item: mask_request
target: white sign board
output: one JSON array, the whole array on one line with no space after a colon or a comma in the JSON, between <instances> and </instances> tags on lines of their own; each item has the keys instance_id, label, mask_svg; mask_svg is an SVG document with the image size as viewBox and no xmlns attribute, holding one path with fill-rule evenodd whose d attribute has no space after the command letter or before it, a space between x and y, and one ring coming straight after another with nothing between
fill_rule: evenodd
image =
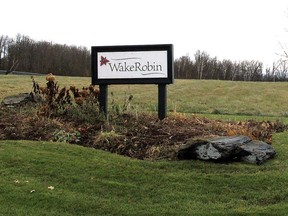
<instances>
[{"instance_id":1,"label":"white sign board","mask_svg":"<svg viewBox=\"0 0 288 216\"><path fill-rule=\"evenodd\" d=\"M97 55L98 63L97 67L98 71L98 79L117 79L154 78L168 78L167 52L168 51L136 51L132 52L98 52Z\"/></svg>"},{"instance_id":2,"label":"white sign board","mask_svg":"<svg viewBox=\"0 0 288 216\"><path fill-rule=\"evenodd\" d=\"M163 44L161 45L145 45L111 46L98 46L92 47L92 83L101 85L102 84L169 84L173 83L173 44Z\"/></svg>"}]
</instances>

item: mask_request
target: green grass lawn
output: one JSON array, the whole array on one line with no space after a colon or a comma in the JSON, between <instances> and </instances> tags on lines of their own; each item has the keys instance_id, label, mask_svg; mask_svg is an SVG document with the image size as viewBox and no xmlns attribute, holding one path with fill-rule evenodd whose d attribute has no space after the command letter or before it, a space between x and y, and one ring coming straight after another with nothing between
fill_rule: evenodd
<instances>
[{"instance_id":1,"label":"green grass lawn","mask_svg":"<svg viewBox=\"0 0 288 216\"><path fill-rule=\"evenodd\" d=\"M1 173L0 184L0 215L92 215L285 215L288 210L288 132L275 135L273 145L278 154L276 158L260 166L242 163L224 164L216 164L198 161L166 161L156 162L136 160L97 150L61 143L22 141L0 141L0 169ZM53 191L47 188L53 186Z\"/></svg>"}]
</instances>

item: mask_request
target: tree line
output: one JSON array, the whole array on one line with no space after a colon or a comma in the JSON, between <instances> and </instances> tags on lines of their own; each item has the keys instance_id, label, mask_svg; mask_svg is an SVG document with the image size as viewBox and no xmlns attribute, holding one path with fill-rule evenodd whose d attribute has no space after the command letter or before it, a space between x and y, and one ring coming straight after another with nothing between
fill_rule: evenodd
<instances>
[{"instance_id":1,"label":"tree line","mask_svg":"<svg viewBox=\"0 0 288 216\"><path fill-rule=\"evenodd\" d=\"M175 78L184 79L216 79L220 80L243 81L288 81L288 63L286 58L277 60L279 61L274 62L272 67L268 67L264 69L262 62L253 60L249 61L233 61L226 59L220 61L216 57L212 57L204 51L197 50L192 59L188 54L179 58L175 60L174 64L174 68Z\"/></svg>"},{"instance_id":2,"label":"tree line","mask_svg":"<svg viewBox=\"0 0 288 216\"><path fill-rule=\"evenodd\" d=\"M36 41L26 36L18 34L14 39L4 35L0 36L0 70L6 70L8 73L12 71L21 71L41 73L45 74L52 73L57 75L70 76L91 76L91 52L85 47L70 46L44 41ZM204 51L199 50L191 57L188 55L175 59L174 64L174 75L176 79L213 79L239 81L288 81L288 64L287 59L280 59L273 63L272 67L264 68L262 62L252 60L250 61L232 61L228 59L218 60L217 57L212 57Z\"/></svg>"},{"instance_id":3,"label":"tree line","mask_svg":"<svg viewBox=\"0 0 288 216\"><path fill-rule=\"evenodd\" d=\"M90 63L91 59L90 51L85 47L70 46L44 41L36 41L26 36L18 34L14 39L4 35L0 36L0 69L4 70L8 73L12 71L21 71L41 73L46 74L51 73L66 76L91 76L91 65Z\"/></svg>"}]
</instances>

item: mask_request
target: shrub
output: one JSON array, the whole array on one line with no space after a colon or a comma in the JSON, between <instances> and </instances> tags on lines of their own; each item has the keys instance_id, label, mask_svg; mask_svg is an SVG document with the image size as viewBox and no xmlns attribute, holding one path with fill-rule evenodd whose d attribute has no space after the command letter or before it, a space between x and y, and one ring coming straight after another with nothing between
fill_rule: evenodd
<instances>
[{"instance_id":1,"label":"shrub","mask_svg":"<svg viewBox=\"0 0 288 216\"><path fill-rule=\"evenodd\" d=\"M54 140L58 142L73 143L78 143L80 140L80 136L81 136L80 132L76 131L66 132L68 131L62 130L56 130L53 134Z\"/></svg>"},{"instance_id":2,"label":"shrub","mask_svg":"<svg viewBox=\"0 0 288 216\"><path fill-rule=\"evenodd\" d=\"M49 117L54 116L65 116L69 118L67 119L73 118L77 121L82 121L90 122L91 119L95 119L98 120L102 118L102 114L100 113L98 99L99 90L92 85L88 87L83 87L81 91L73 85L68 88L64 87L60 89L58 84L55 80L55 76L51 73L46 76L46 87L41 87L35 80L33 76L32 78L33 86L31 94L35 102L39 102L40 106L38 114Z\"/></svg>"}]
</instances>

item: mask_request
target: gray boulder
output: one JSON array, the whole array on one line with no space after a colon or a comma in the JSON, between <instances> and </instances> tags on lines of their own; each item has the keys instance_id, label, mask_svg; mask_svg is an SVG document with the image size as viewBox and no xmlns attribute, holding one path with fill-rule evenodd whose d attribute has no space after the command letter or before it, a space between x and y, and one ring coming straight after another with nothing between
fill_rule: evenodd
<instances>
[{"instance_id":1,"label":"gray boulder","mask_svg":"<svg viewBox=\"0 0 288 216\"><path fill-rule=\"evenodd\" d=\"M214 138L209 140L209 143L217 149L221 155L221 158L218 159L232 159L239 154L241 150L239 147L240 146L251 141L251 140L249 137L241 135L238 136Z\"/></svg>"},{"instance_id":2,"label":"gray boulder","mask_svg":"<svg viewBox=\"0 0 288 216\"><path fill-rule=\"evenodd\" d=\"M205 140L195 140L191 139L186 141L180 148L177 155L178 159L182 160L189 159L195 159L217 161L223 162L238 161L245 161L251 163L261 164L270 158L274 157L276 153L272 146L264 142L258 141L253 141L248 137L240 135L239 136L225 137L221 137Z\"/></svg>"},{"instance_id":3,"label":"gray boulder","mask_svg":"<svg viewBox=\"0 0 288 216\"><path fill-rule=\"evenodd\" d=\"M267 143L260 141L255 140L241 145L238 147L241 149L240 156L241 160L244 161L251 163L261 164L267 160L274 157L276 155L276 151L272 148L272 146L267 144Z\"/></svg>"},{"instance_id":4,"label":"gray boulder","mask_svg":"<svg viewBox=\"0 0 288 216\"><path fill-rule=\"evenodd\" d=\"M12 106L25 103L29 101L31 101L31 97L29 93L21 93L18 95L14 95L5 97L2 102L4 105L8 106Z\"/></svg>"}]
</instances>

